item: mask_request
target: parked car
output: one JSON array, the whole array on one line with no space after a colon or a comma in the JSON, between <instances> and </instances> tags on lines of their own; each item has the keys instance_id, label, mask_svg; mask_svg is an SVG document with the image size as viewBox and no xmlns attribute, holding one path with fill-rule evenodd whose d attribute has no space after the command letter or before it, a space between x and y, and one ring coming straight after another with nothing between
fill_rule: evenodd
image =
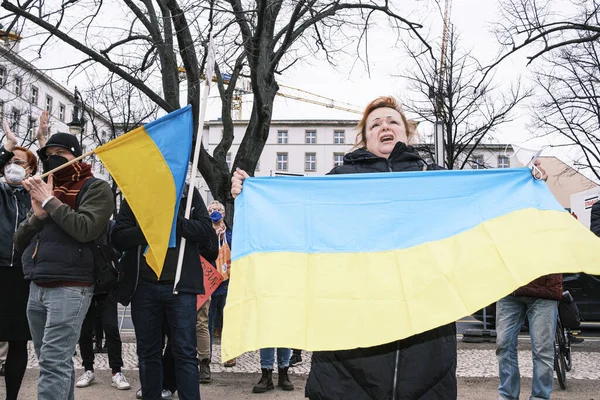
<instances>
[{"instance_id":1,"label":"parked car","mask_svg":"<svg viewBox=\"0 0 600 400\"><path fill-rule=\"evenodd\" d=\"M583 273L575 274L563 274L563 290L568 290L572 296L579 309L581 318L585 322L600 322L600 276L594 275L590 275ZM486 307L486 319L488 323L488 329L492 329L495 325L496 304L494 303ZM483 309L472 315L476 319L483 322Z\"/></svg>"}]
</instances>

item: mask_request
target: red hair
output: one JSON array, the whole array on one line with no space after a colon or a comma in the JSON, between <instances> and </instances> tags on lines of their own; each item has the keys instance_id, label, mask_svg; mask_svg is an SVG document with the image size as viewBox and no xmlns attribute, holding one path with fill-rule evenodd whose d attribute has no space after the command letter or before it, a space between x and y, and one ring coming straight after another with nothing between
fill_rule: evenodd
<instances>
[{"instance_id":1,"label":"red hair","mask_svg":"<svg viewBox=\"0 0 600 400\"><path fill-rule=\"evenodd\" d=\"M381 108L391 108L397 111L400 115L406 131L408 141L415 135L417 123L414 121L409 121L403 111L401 106L393 96L382 96L377 98L368 104L363 113L363 115L356 127L359 131L356 137L356 143L355 147L359 148L362 147L366 147L366 129L367 117L375 110Z\"/></svg>"},{"instance_id":2,"label":"red hair","mask_svg":"<svg viewBox=\"0 0 600 400\"><path fill-rule=\"evenodd\" d=\"M27 167L30 168L31 173L29 174L32 176L36 174L38 169L38 160L34 153L30 151L30 150L20 146L15 146L13 150L18 150L24 152L26 156L26 159Z\"/></svg>"}]
</instances>

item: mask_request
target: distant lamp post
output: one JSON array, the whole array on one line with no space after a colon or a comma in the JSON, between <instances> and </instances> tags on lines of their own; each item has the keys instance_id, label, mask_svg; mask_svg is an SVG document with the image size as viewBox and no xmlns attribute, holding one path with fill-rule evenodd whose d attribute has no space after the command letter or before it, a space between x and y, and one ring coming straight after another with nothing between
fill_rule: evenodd
<instances>
[{"instance_id":1,"label":"distant lamp post","mask_svg":"<svg viewBox=\"0 0 600 400\"><path fill-rule=\"evenodd\" d=\"M72 121L67 124L70 133L74 135L82 135L84 130L85 123L85 119L83 116L83 108L81 105L81 100L79 92L76 86L75 88L74 93L74 104L72 116Z\"/></svg>"}]
</instances>

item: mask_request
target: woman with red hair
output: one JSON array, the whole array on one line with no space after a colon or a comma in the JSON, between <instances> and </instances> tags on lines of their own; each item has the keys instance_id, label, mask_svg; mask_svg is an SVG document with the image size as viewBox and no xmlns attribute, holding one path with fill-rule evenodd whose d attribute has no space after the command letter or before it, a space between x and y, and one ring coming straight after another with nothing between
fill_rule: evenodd
<instances>
[{"instance_id":1,"label":"woman with red hair","mask_svg":"<svg viewBox=\"0 0 600 400\"><path fill-rule=\"evenodd\" d=\"M28 193L21 184L22 181L37 173L38 165L37 157L28 149L17 146L17 138L10 129L8 122L4 118L3 126L6 137L5 146L0 148L0 173L4 179L0 183L0 341L9 343L5 366L6 400L16 400L27 365L27 341L31 339L27 317L26 310L29 293L29 284L25 281L21 265L21 256L14 251L13 236L20 222L24 220L31 208L31 200ZM43 114L40 120L40 129L45 137L47 127L47 115Z\"/></svg>"}]
</instances>

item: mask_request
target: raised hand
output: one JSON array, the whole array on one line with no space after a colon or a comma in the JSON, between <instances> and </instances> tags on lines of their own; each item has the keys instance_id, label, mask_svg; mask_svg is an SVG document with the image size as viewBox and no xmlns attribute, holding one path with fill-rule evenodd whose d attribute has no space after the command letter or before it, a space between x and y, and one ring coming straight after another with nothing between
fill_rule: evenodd
<instances>
[{"instance_id":1,"label":"raised hand","mask_svg":"<svg viewBox=\"0 0 600 400\"><path fill-rule=\"evenodd\" d=\"M6 135L6 139L5 148L8 151L13 151L14 148L17 144L17 138L10 128L10 126L6 117L4 117L3 120L3 128Z\"/></svg>"},{"instance_id":2,"label":"raised hand","mask_svg":"<svg viewBox=\"0 0 600 400\"><path fill-rule=\"evenodd\" d=\"M249 176L245 171L238 168L237 168L235 172L233 173L232 180L231 193L234 199L240 194L242 190L243 180L249 177Z\"/></svg>"},{"instance_id":3,"label":"raised hand","mask_svg":"<svg viewBox=\"0 0 600 400\"><path fill-rule=\"evenodd\" d=\"M45 146L46 143L48 139L47 136L48 129L49 123L49 116L48 111L43 111L40 116L39 121L39 127L37 131L37 136L38 143L40 148Z\"/></svg>"}]
</instances>

